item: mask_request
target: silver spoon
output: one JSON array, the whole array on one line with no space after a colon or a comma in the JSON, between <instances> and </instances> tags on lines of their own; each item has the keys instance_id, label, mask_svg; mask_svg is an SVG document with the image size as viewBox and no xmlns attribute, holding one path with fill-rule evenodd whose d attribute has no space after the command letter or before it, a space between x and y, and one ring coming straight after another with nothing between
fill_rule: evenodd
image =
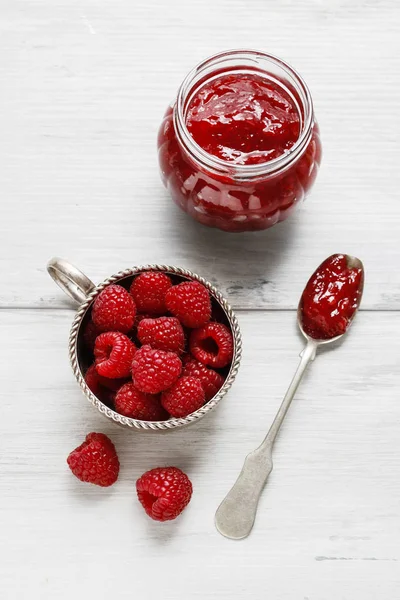
<instances>
[{"instance_id":1,"label":"silver spoon","mask_svg":"<svg viewBox=\"0 0 400 600\"><path fill-rule=\"evenodd\" d=\"M342 334L330 339L318 340L307 335L303 329L300 303L297 314L298 325L307 342L305 347L300 355L301 360L281 405L269 430L262 444L246 457L242 470L236 482L220 505L216 513L215 522L217 530L226 537L233 539L242 539L248 536L253 528L260 496L273 467L272 456L273 445L295 394L309 363L314 360L319 346L334 342L343 336L348 329ZM362 262L358 259L349 255L345 255L349 269L361 269L364 274ZM362 278L358 304L351 318L353 320L361 300L364 276Z\"/></svg>"}]
</instances>

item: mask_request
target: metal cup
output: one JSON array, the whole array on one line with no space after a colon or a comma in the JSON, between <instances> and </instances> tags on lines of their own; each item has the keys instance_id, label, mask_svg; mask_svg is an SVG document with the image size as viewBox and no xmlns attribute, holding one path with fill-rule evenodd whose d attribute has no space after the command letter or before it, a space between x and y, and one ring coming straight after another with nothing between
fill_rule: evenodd
<instances>
[{"instance_id":1,"label":"metal cup","mask_svg":"<svg viewBox=\"0 0 400 600\"><path fill-rule=\"evenodd\" d=\"M108 278L96 286L85 274L65 260L53 257L47 265L47 269L51 277L68 296L78 303L79 307L71 328L68 345L70 362L76 379L85 396L94 407L107 418L120 425L133 429L150 432L163 431L169 431L195 423L215 408L234 382L239 366L241 358L242 346L241 334L236 316L227 302L216 288L203 278L187 270L176 267L164 265L147 265L124 270ZM232 333L234 344L234 350L232 362L223 385L215 396L197 411L184 418L174 418L164 421L142 421L120 415L100 401L90 390L86 384L82 370L82 358L80 348L82 324L95 299L106 286L113 283L124 283L125 280L133 277L145 271L160 271L183 281L191 280L198 281L207 288L214 303L223 313Z\"/></svg>"}]
</instances>

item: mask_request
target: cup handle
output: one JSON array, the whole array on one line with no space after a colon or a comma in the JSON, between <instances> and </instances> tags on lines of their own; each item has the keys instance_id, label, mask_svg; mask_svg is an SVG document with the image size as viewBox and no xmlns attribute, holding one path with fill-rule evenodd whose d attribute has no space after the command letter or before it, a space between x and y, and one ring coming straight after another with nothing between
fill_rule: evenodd
<instances>
[{"instance_id":1,"label":"cup handle","mask_svg":"<svg viewBox=\"0 0 400 600\"><path fill-rule=\"evenodd\" d=\"M86 300L90 292L95 288L95 284L81 271L67 261L58 257L54 257L47 263L47 270L49 274L58 286L71 298L80 304Z\"/></svg>"}]
</instances>

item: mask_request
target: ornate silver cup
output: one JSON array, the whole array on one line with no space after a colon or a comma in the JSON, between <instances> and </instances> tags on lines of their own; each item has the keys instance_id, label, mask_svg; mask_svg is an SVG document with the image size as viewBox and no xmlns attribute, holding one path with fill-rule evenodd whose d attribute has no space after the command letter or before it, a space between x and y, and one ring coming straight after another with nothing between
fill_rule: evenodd
<instances>
[{"instance_id":1,"label":"ornate silver cup","mask_svg":"<svg viewBox=\"0 0 400 600\"><path fill-rule=\"evenodd\" d=\"M107 418L120 425L143 431L170 431L194 423L203 417L216 407L234 382L239 366L241 358L242 346L241 335L236 316L227 302L216 288L203 278L187 270L176 267L164 265L147 265L124 270L108 278L96 286L85 274L65 260L58 258L54 258L47 264L47 269L51 277L68 296L78 303L79 307L71 328L69 339L69 357L76 380L89 402ZM223 385L215 396L197 411L184 418L174 418L164 421L142 421L120 415L102 402L93 394L85 383L84 376L85 362L82 339L83 324L87 322L91 307L95 299L106 286L112 283L125 285L137 275L145 271L161 271L171 276L176 282L191 280L199 281L207 288L211 296L214 309L220 313L232 332L234 343L234 352L232 362Z\"/></svg>"}]
</instances>

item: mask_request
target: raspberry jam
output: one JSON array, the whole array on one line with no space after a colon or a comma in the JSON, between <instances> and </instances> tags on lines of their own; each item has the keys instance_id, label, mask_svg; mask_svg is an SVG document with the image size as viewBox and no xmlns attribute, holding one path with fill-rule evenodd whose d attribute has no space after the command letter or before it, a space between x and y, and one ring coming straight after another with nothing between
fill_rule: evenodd
<instances>
[{"instance_id":1,"label":"raspberry jam","mask_svg":"<svg viewBox=\"0 0 400 600\"><path fill-rule=\"evenodd\" d=\"M294 145L298 139L300 131L300 117L294 101L282 87L256 74L244 75L233 74L222 76L203 86L189 104L186 119L186 126L193 139L208 153L235 164L255 164L267 162L282 155Z\"/></svg>"},{"instance_id":2,"label":"raspberry jam","mask_svg":"<svg viewBox=\"0 0 400 600\"><path fill-rule=\"evenodd\" d=\"M249 51L234 51L218 55L205 61L189 74L181 86L175 105L167 110L158 135L159 158L163 181L177 204L198 221L206 225L233 232L265 229L286 218L306 195L314 182L321 157L321 147L317 125L314 120L311 97L305 84L293 69L278 59L265 54Z\"/></svg>"},{"instance_id":3,"label":"raspberry jam","mask_svg":"<svg viewBox=\"0 0 400 600\"><path fill-rule=\"evenodd\" d=\"M318 268L310 278L302 295L300 306L301 320L303 331L312 338L320 340L327 340L341 335L346 332L361 301L364 279L364 271L360 261L346 255L335 254L325 260Z\"/></svg>"}]
</instances>

